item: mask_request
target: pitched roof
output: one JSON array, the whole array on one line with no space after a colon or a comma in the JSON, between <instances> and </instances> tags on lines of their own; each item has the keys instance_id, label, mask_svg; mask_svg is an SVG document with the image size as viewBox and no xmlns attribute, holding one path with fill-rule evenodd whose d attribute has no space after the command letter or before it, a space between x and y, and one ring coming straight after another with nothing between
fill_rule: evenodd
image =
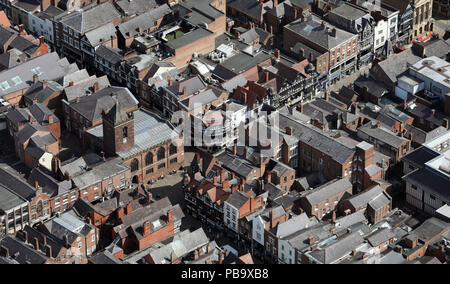
<instances>
[{"instance_id":1,"label":"pitched roof","mask_svg":"<svg viewBox=\"0 0 450 284\"><path fill-rule=\"evenodd\" d=\"M321 186L309 191L302 193L302 197L306 198L311 205L317 204L329 198L338 194L352 189L352 185L348 179L344 178L342 179L336 179L329 182Z\"/></svg>"},{"instance_id":2,"label":"pitched roof","mask_svg":"<svg viewBox=\"0 0 450 284\"><path fill-rule=\"evenodd\" d=\"M108 23L120 17L119 13L110 2L106 2L95 6L89 7L87 9L72 13L64 17L60 21L61 23L70 27L76 31L82 34L92 30Z\"/></svg>"}]
</instances>

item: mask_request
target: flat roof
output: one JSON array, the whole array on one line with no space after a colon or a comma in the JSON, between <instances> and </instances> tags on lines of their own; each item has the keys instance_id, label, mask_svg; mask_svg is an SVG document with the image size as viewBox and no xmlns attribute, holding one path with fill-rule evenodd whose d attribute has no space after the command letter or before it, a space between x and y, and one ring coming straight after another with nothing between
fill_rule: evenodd
<instances>
[{"instance_id":1,"label":"flat roof","mask_svg":"<svg viewBox=\"0 0 450 284\"><path fill-rule=\"evenodd\" d=\"M214 33L210 31L203 28L199 28L197 29L187 33L180 37L172 40L166 43L167 46L172 49L175 50L182 47L195 42L205 37L209 36L213 34Z\"/></svg>"}]
</instances>

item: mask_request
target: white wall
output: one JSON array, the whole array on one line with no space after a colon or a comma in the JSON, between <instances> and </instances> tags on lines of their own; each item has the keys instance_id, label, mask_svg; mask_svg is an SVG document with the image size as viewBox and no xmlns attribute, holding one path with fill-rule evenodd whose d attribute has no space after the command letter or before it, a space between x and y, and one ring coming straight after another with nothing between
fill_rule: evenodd
<instances>
[{"instance_id":1,"label":"white wall","mask_svg":"<svg viewBox=\"0 0 450 284\"><path fill-rule=\"evenodd\" d=\"M263 247L264 245L264 225L265 225L260 216L258 216L252 220L252 236L253 240L262 245Z\"/></svg>"},{"instance_id":2,"label":"white wall","mask_svg":"<svg viewBox=\"0 0 450 284\"><path fill-rule=\"evenodd\" d=\"M287 240L278 239L278 258L280 262L281 263L290 264L294 264L295 262L295 249L291 246Z\"/></svg>"}]
</instances>

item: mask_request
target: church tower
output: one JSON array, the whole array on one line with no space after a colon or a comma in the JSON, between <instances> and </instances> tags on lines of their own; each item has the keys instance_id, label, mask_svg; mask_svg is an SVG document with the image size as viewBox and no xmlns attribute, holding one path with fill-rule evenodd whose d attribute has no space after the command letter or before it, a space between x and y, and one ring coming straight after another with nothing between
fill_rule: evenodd
<instances>
[{"instance_id":1,"label":"church tower","mask_svg":"<svg viewBox=\"0 0 450 284\"><path fill-rule=\"evenodd\" d=\"M106 155L111 156L115 155L120 152L133 146L134 144L134 116L133 112L127 113L122 109L120 104L116 97L115 100L115 105L109 110L105 110L103 113L103 148Z\"/></svg>"}]
</instances>

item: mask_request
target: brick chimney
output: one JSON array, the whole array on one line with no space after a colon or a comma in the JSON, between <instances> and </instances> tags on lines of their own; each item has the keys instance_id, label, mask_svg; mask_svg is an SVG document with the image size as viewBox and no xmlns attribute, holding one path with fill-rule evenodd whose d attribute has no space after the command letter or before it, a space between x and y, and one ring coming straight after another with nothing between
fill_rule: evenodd
<instances>
[{"instance_id":1,"label":"brick chimney","mask_svg":"<svg viewBox=\"0 0 450 284\"><path fill-rule=\"evenodd\" d=\"M66 235L64 235L63 238L64 245L67 249L69 247L69 243L68 236Z\"/></svg>"},{"instance_id":2,"label":"brick chimney","mask_svg":"<svg viewBox=\"0 0 450 284\"><path fill-rule=\"evenodd\" d=\"M325 95L324 99L327 101L329 100L330 93L328 91L324 93L326 94Z\"/></svg>"},{"instance_id":3,"label":"brick chimney","mask_svg":"<svg viewBox=\"0 0 450 284\"><path fill-rule=\"evenodd\" d=\"M54 122L53 114L49 114L48 117L48 123L51 124Z\"/></svg>"},{"instance_id":4,"label":"brick chimney","mask_svg":"<svg viewBox=\"0 0 450 284\"><path fill-rule=\"evenodd\" d=\"M131 202L129 202L126 207L126 212L125 212L127 215L131 213L132 213L132 207Z\"/></svg>"},{"instance_id":5,"label":"brick chimney","mask_svg":"<svg viewBox=\"0 0 450 284\"><path fill-rule=\"evenodd\" d=\"M443 127L445 127L447 129L449 129L450 123L449 125L449 120L450 119L447 118L443 119L443 125L442 123Z\"/></svg>"},{"instance_id":6,"label":"brick chimney","mask_svg":"<svg viewBox=\"0 0 450 284\"><path fill-rule=\"evenodd\" d=\"M334 210L332 213L331 220L333 224L336 223L336 213Z\"/></svg>"},{"instance_id":7,"label":"brick chimney","mask_svg":"<svg viewBox=\"0 0 450 284\"><path fill-rule=\"evenodd\" d=\"M151 232L150 226L150 222L149 221L145 221L143 225L143 235L144 237L149 235Z\"/></svg>"},{"instance_id":8,"label":"brick chimney","mask_svg":"<svg viewBox=\"0 0 450 284\"><path fill-rule=\"evenodd\" d=\"M25 240L25 243L29 243L28 232L24 231L23 232L23 236Z\"/></svg>"},{"instance_id":9,"label":"brick chimney","mask_svg":"<svg viewBox=\"0 0 450 284\"><path fill-rule=\"evenodd\" d=\"M174 221L173 216L173 212L172 209L168 210L167 215L168 224L169 223L173 223Z\"/></svg>"},{"instance_id":10,"label":"brick chimney","mask_svg":"<svg viewBox=\"0 0 450 284\"><path fill-rule=\"evenodd\" d=\"M233 155L235 155L236 157L237 153L237 145L236 142L233 146Z\"/></svg>"},{"instance_id":11,"label":"brick chimney","mask_svg":"<svg viewBox=\"0 0 450 284\"><path fill-rule=\"evenodd\" d=\"M266 171L266 178L265 176L266 183L271 183L271 171Z\"/></svg>"},{"instance_id":12,"label":"brick chimney","mask_svg":"<svg viewBox=\"0 0 450 284\"><path fill-rule=\"evenodd\" d=\"M39 242L38 238L34 238L34 242L33 246L34 244L34 249L37 251L39 251Z\"/></svg>"},{"instance_id":13,"label":"brick chimney","mask_svg":"<svg viewBox=\"0 0 450 284\"><path fill-rule=\"evenodd\" d=\"M247 160L248 156L248 146L245 146L244 149L244 158L246 158Z\"/></svg>"},{"instance_id":14,"label":"brick chimney","mask_svg":"<svg viewBox=\"0 0 450 284\"><path fill-rule=\"evenodd\" d=\"M70 87L74 86L74 82L72 81L70 82L69 83L69 87Z\"/></svg>"},{"instance_id":15,"label":"brick chimney","mask_svg":"<svg viewBox=\"0 0 450 284\"><path fill-rule=\"evenodd\" d=\"M99 89L99 83L97 82L95 82L93 86L93 92L96 93L97 93L97 92Z\"/></svg>"},{"instance_id":16,"label":"brick chimney","mask_svg":"<svg viewBox=\"0 0 450 284\"><path fill-rule=\"evenodd\" d=\"M39 184L37 180L34 181L34 186L37 191L39 188Z\"/></svg>"},{"instance_id":17,"label":"brick chimney","mask_svg":"<svg viewBox=\"0 0 450 284\"><path fill-rule=\"evenodd\" d=\"M0 249L1 255L7 258L10 256L9 252L9 248L8 248L5 246L1 246Z\"/></svg>"},{"instance_id":18,"label":"brick chimney","mask_svg":"<svg viewBox=\"0 0 450 284\"><path fill-rule=\"evenodd\" d=\"M49 245L44 246L46 247L46 256L52 258L53 256L52 251L52 247Z\"/></svg>"},{"instance_id":19,"label":"brick chimney","mask_svg":"<svg viewBox=\"0 0 450 284\"><path fill-rule=\"evenodd\" d=\"M332 32L331 33L333 37L337 37L337 29L336 28L332 28Z\"/></svg>"},{"instance_id":20,"label":"brick chimney","mask_svg":"<svg viewBox=\"0 0 450 284\"><path fill-rule=\"evenodd\" d=\"M315 241L315 240L314 236L312 236L308 238L308 243L309 245L313 245Z\"/></svg>"},{"instance_id":21,"label":"brick chimney","mask_svg":"<svg viewBox=\"0 0 450 284\"><path fill-rule=\"evenodd\" d=\"M71 181L71 176L69 172L67 171L66 170L65 175L67 181Z\"/></svg>"},{"instance_id":22,"label":"brick chimney","mask_svg":"<svg viewBox=\"0 0 450 284\"><path fill-rule=\"evenodd\" d=\"M281 54L280 50L277 49L275 52L275 56L278 60L279 59L281 58Z\"/></svg>"},{"instance_id":23,"label":"brick chimney","mask_svg":"<svg viewBox=\"0 0 450 284\"><path fill-rule=\"evenodd\" d=\"M223 251L221 250L219 250L218 263L221 264L223 263Z\"/></svg>"},{"instance_id":24,"label":"brick chimney","mask_svg":"<svg viewBox=\"0 0 450 284\"><path fill-rule=\"evenodd\" d=\"M292 136L293 132L292 133L292 128L290 127L286 127L285 130L286 134Z\"/></svg>"},{"instance_id":25,"label":"brick chimney","mask_svg":"<svg viewBox=\"0 0 450 284\"><path fill-rule=\"evenodd\" d=\"M39 79L39 78L38 74L34 74L33 77L33 83L37 83Z\"/></svg>"},{"instance_id":26,"label":"brick chimney","mask_svg":"<svg viewBox=\"0 0 450 284\"><path fill-rule=\"evenodd\" d=\"M20 24L19 27L19 33L21 36L26 35L25 33L23 24Z\"/></svg>"},{"instance_id":27,"label":"brick chimney","mask_svg":"<svg viewBox=\"0 0 450 284\"><path fill-rule=\"evenodd\" d=\"M358 111L358 108L356 103L353 103L351 106L351 113L356 115Z\"/></svg>"},{"instance_id":28,"label":"brick chimney","mask_svg":"<svg viewBox=\"0 0 450 284\"><path fill-rule=\"evenodd\" d=\"M44 43L44 37L42 36L39 37L40 46L42 46Z\"/></svg>"}]
</instances>

